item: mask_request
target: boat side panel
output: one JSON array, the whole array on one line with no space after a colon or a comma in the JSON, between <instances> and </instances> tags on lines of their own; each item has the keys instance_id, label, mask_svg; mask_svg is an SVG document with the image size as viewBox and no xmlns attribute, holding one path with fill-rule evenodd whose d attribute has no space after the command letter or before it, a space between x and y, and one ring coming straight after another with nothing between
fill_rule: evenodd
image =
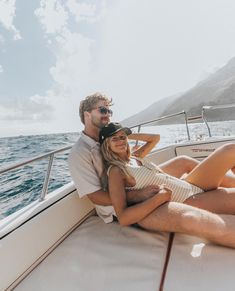
<instances>
[{"instance_id":1,"label":"boat side panel","mask_svg":"<svg viewBox=\"0 0 235 291\"><path fill-rule=\"evenodd\" d=\"M70 230L87 216L94 208L91 202L86 198L80 199L76 191L73 191L71 194L65 197L38 214L16 229L2 239L1 238L0 261L1 261L0 268L1 279L0 284L0 290L4 290L10 286L15 280L21 276L25 276L24 274L36 261L40 262L40 258L62 238Z\"/></svg>"},{"instance_id":2,"label":"boat side panel","mask_svg":"<svg viewBox=\"0 0 235 291\"><path fill-rule=\"evenodd\" d=\"M181 146L176 147L176 156L185 155L198 159L202 159L206 157L212 153L213 151L219 147L228 143L235 143L235 141L233 140L228 140L224 141L214 141L201 143L197 143Z\"/></svg>"}]
</instances>

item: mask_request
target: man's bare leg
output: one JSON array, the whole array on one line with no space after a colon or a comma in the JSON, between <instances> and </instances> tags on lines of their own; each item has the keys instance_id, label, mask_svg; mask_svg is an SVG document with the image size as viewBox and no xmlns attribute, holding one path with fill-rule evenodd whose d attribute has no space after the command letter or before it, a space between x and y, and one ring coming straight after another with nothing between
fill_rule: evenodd
<instances>
[{"instance_id":1,"label":"man's bare leg","mask_svg":"<svg viewBox=\"0 0 235 291\"><path fill-rule=\"evenodd\" d=\"M219 215L194 207L180 203L174 202L169 202L162 205L141 221L138 224L143 228L147 230L154 231L162 231L183 233L200 237L207 239L217 244L223 245L229 247L235 248L235 216L231 215Z\"/></svg>"},{"instance_id":2,"label":"man's bare leg","mask_svg":"<svg viewBox=\"0 0 235 291\"><path fill-rule=\"evenodd\" d=\"M200 162L200 161L190 157L182 155L177 157L158 165L164 172L175 177L179 178L184 174L190 173ZM225 176L220 185L222 187L226 187L231 188L235 187L235 176L230 170Z\"/></svg>"}]
</instances>

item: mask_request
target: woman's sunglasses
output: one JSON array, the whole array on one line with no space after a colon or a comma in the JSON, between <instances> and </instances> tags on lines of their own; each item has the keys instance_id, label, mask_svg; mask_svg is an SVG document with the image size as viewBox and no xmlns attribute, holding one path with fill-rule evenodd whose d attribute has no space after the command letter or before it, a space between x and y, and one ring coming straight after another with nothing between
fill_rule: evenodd
<instances>
[{"instance_id":1,"label":"woman's sunglasses","mask_svg":"<svg viewBox=\"0 0 235 291\"><path fill-rule=\"evenodd\" d=\"M107 108L103 106L99 106L101 107L93 108L94 109L98 109L99 112L104 115L109 114L111 117L113 113L113 111L112 110Z\"/></svg>"}]
</instances>

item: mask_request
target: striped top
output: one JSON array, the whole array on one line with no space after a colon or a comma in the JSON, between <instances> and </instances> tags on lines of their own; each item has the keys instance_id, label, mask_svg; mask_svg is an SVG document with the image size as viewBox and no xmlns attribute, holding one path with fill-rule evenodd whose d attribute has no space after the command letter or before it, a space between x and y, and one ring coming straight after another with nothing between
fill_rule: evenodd
<instances>
[{"instance_id":1,"label":"striped top","mask_svg":"<svg viewBox=\"0 0 235 291\"><path fill-rule=\"evenodd\" d=\"M136 185L132 187L126 187L126 189L135 190L143 188L149 185L159 185L159 186L163 185L172 191L172 197L171 201L179 202L183 202L189 197L195 194L199 193L204 192L202 189L185 181L169 175L161 171L155 164L144 159L133 158L140 161L142 165L137 165L127 164L127 168L130 173L135 179Z\"/></svg>"}]
</instances>

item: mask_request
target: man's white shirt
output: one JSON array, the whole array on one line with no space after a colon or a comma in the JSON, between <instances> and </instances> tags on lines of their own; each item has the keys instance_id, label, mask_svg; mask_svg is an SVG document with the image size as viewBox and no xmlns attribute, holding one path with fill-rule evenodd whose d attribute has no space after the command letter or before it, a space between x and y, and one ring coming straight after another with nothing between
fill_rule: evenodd
<instances>
[{"instance_id":1,"label":"man's white shirt","mask_svg":"<svg viewBox=\"0 0 235 291\"><path fill-rule=\"evenodd\" d=\"M100 144L93 139L82 132L79 138L72 148L70 152L68 161L70 173L78 192L80 198L86 195L100 190L104 190L107 185L102 185L102 177L104 168L103 166L103 162L100 150ZM106 223L113 222L113 216L116 216L113 206L109 206L95 205L97 213Z\"/></svg>"}]
</instances>

